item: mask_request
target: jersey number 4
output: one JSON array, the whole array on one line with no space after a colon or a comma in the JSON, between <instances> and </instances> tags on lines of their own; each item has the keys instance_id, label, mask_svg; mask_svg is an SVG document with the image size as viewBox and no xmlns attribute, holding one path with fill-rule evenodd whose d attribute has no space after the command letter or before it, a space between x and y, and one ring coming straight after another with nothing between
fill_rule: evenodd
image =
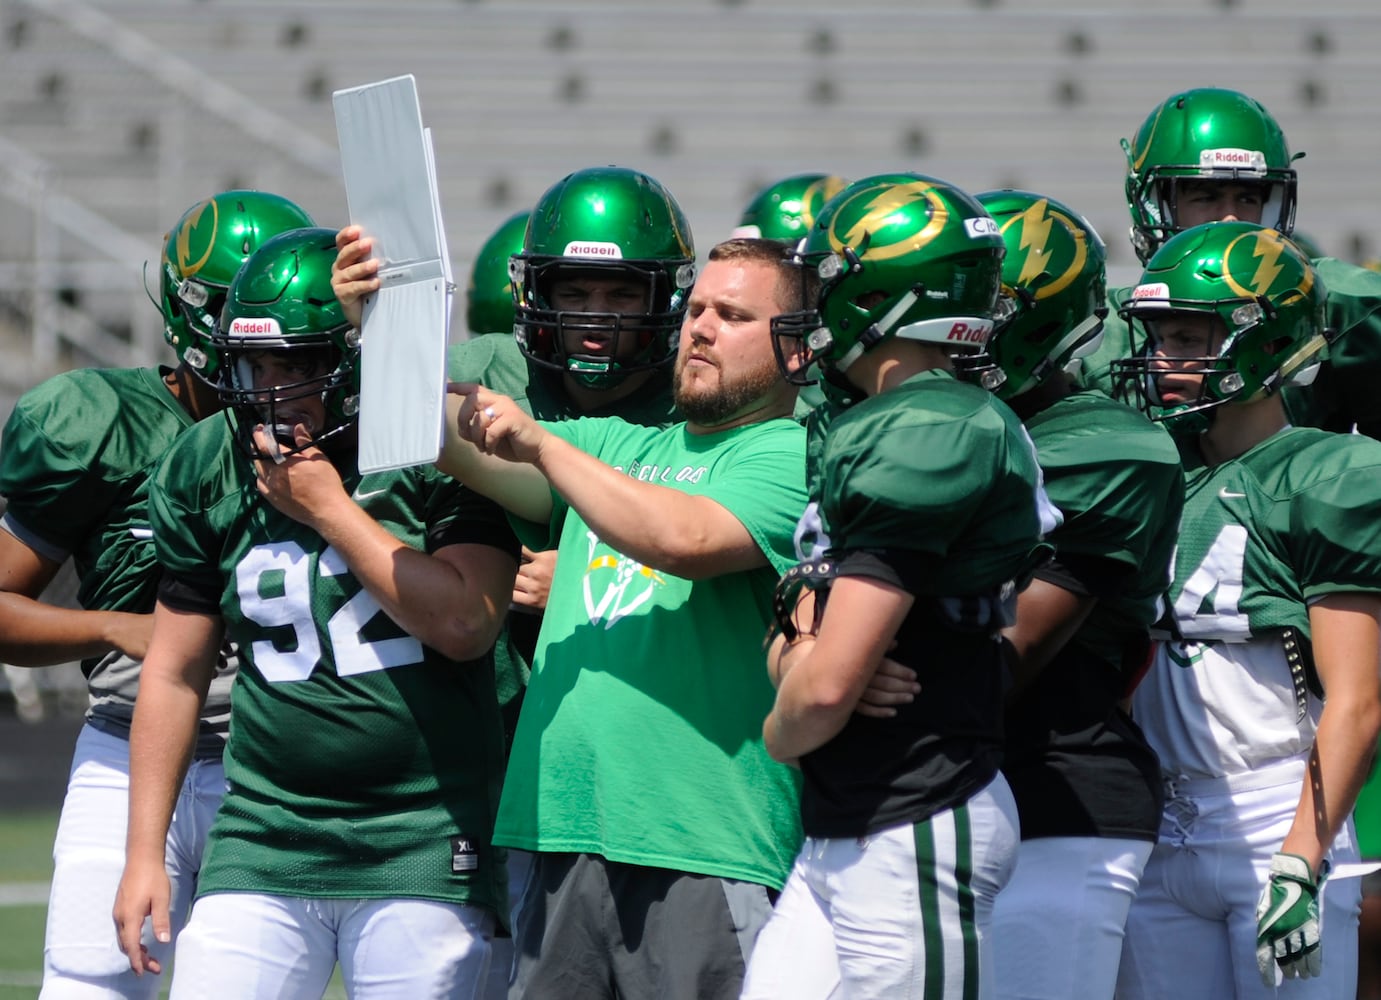
<instances>
[{"instance_id":1,"label":"jersey number 4","mask_svg":"<svg viewBox=\"0 0 1381 1000\"><path fill-rule=\"evenodd\" d=\"M1249 638L1250 634L1248 617L1238 608L1243 588L1243 574L1248 533L1244 525L1230 524L1224 526L1214 540L1202 562L1184 584L1174 603L1174 615L1180 634L1189 640L1198 638L1228 640Z\"/></svg>"},{"instance_id":2,"label":"jersey number 4","mask_svg":"<svg viewBox=\"0 0 1381 1000\"><path fill-rule=\"evenodd\" d=\"M306 680L322 657L322 647L312 609L309 553L293 541L253 547L236 567L237 587L242 614L249 620L264 628L291 627L296 641L295 649L284 651L267 639L251 643L253 661L266 680L276 683ZM365 642L361 630L383 610L373 596L362 588L333 614L325 626L336 674L343 677L419 663L423 657L421 642L410 635ZM343 557L329 546L317 560L318 575L329 577L349 573Z\"/></svg>"}]
</instances>

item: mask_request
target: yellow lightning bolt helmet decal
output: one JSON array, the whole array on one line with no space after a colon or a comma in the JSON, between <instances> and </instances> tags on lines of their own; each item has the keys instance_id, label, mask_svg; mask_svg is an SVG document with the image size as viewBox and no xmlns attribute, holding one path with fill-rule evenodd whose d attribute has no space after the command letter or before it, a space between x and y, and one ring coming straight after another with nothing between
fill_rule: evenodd
<instances>
[{"instance_id":1,"label":"yellow lightning bolt helmet decal","mask_svg":"<svg viewBox=\"0 0 1381 1000\"><path fill-rule=\"evenodd\" d=\"M888 224L895 213L919 200L927 202L930 208L930 219L920 233L891 245L870 245L865 256L875 261L894 259L926 245L943 231L949 217L948 209L930 182L916 181L889 185L879 189L866 189L853 196L835 211L829 234L829 241L835 252L842 252L845 246L857 248L866 234L875 232ZM856 200L870 199L863 207L863 213L842 236L836 228L839 219L853 214L849 210Z\"/></svg>"},{"instance_id":2,"label":"yellow lightning bolt helmet decal","mask_svg":"<svg viewBox=\"0 0 1381 1000\"><path fill-rule=\"evenodd\" d=\"M1261 262L1252 279L1252 286L1263 291L1269 289L1284 268L1276 262L1285 249L1283 242L1279 240L1270 241L1262 238L1264 234L1257 234L1255 249L1255 255Z\"/></svg>"},{"instance_id":3,"label":"yellow lightning bolt helmet decal","mask_svg":"<svg viewBox=\"0 0 1381 1000\"><path fill-rule=\"evenodd\" d=\"M813 182L807 187L800 200L800 214L803 228L808 231L815 221L815 212L826 202L845 187L845 181L837 176L827 175Z\"/></svg>"},{"instance_id":4,"label":"yellow lightning bolt helmet decal","mask_svg":"<svg viewBox=\"0 0 1381 1000\"><path fill-rule=\"evenodd\" d=\"M1053 222L1047 212L1049 202L1045 199L1039 199L1020 215L1023 224L1018 248L1026 251L1018 278L1018 284L1025 285L1046 270L1046 249Z\"/></svg>"},{"instance_id":5,"label":"yellow lightning bolt helmet decal","mask_svg":"<svg viewBox=\"0 0 1381 1000\"><path fill-rule=\"evenodd\" d=\"M178 230L176 240L177 265L183 276L188 277L195 275L208 261L215 247L215 235L218 225L218 207L214 199L209 199L188 212ZM211 213L211 238L207 240L205 249L200 258L194 261L190 259L191 252L191 232L200 226L208 208Z\"/></svg>"},{"instance_id":6,"label":"yellow lightning bolt helmet decal","mask_svg":"<svg viewBox=\"0 0 1381 1000\"><path fill-rule=\"evenodd\" d=\"M1035 300L1043 300L1059 293L1072 284L1082 272L1088 257L1087 237L1083 228L1065 213L1050 209L1047 199L1039 199L1025 211L1008 219L1000 228L1005 237L1008 228L1019 223L1023 226L1018 248L1026 251L1017 280L1019 285L1025 285L1046 270L1051 262L1046 253L1053 225L1057 222L1067 229L1074 242L1074 258L1063 273L1034 290Z\"/></svg>"},{"instance_id":7,"label":"yellow lightning bolt helmet decal","mask_svg":"<svg viewBox=\"0 0 1381 1000\"><path fill-rule=\"evenodd\" d=\"M1286 249L1285 238L1275 229L1263 229L1258 231L1245 233L1232 241L1223 255L1225 267L1224 281L1237 294L1247 298L1253 298L1259 295L1267 295L1284 268L1278 261ZM1252 239L1250 246L1252 257L1260 261L1247 286L1236 280L1228 263L1235 248L1245 239ZM1306 294L1313 285L1313 271L1311 267L1305 267L1299 291Z\"/></svg>"}]
</instances>

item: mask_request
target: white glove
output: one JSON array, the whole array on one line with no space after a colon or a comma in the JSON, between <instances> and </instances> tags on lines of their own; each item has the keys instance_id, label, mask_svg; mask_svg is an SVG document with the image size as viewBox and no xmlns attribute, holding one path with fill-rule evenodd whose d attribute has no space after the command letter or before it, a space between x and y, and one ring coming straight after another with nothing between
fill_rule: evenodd
<instances>
[{"instance_id":1,"label":"white glove","mask_svg":"<svg viewBox=\"0 0 1381 1000\"><path fill-rule=\"evenodd\" d=\"M1276 986L1276 967L1280 969L1285 978L1308 978L1321 974L1322 960L1318 897L1319 888L1327 871L1327 862L1322 866L1320 878L1316 880L1306 859L1294 854L1278 852L1272 858L1268 880L1257 905L1257 961L1263 982L1268 986Z\"/></svg>"}]
</instances>

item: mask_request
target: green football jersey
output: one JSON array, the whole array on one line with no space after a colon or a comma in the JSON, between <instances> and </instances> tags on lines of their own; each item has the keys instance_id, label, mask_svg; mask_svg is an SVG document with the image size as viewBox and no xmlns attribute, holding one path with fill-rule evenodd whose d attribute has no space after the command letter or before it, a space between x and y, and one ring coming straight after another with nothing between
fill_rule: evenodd
<instances>
[{"instance_id":1,"label":"green football jersey","mask_svg":"<svg viewBox=\"0 0 1381 1000\"><path fill-rule=\"evenodd\" d=\"M1206 466L1193 441L1181 442L1186 478L1186 500L1168 600L1176 634L1162 644L1155 664L1134 695L1136 715L1167 771L1192 778L1243 773L1309 752L1322 701L1305 684L1296 684L1286 645L1287 629L1293 629L1302 648L1310 636L1309 603L1333 593L1381 592L1381 444L1365 436L1287 427L1229 462Z\"/></svg>"},{"instance_id":2,"label":"green football jersey","mask_svg":"<svg viewBox=\"0 0 1381 1000\"><path fill-rule=\"evenodd\" d=\"M1381 395L1374 390L1381 381L1381 273L1328 257L1311 261L1328 292L1326 306L1327 325L1338 333L1338 340L1328 348L1328 358L1312 386L1287 386L1281 394L1293 424L1347 432L1355 423L1362 433L1381 439ZM1110 368L1114 360L1128 357L1142 345L1132 345L1130 331L1116 311L1130 295L1131 288L1110 288L1107 297L1109 309L1101 344L1095 353L1082 361L1081 383L1117 398Z\"/></svg>"},{"instance_id":3,"label":"green football jersey","mask_svg":"<svg viewBox=\"0 0 1381 1000\"><path fill-rule=\"evenodd\" d=\"M505 914L502 865L495 865L490 844L504 754L490 658L458 664L401 630L354 577L342 557L315 532L274 509L257 492L252 466L222 420L200 423L181 440L156 473L150 509L159 557L178 586L218 613L241 650L241 671L233 692L234 724L226 751L227 794L212 830L199 886L202 892L249 891L298 897L425 898L471 903ZM500 509L429 467L343 477L352 498L389 532L416 550L431 551L457 542L493 545L516 555L516 543Z\"/></svg>"},{"instance_id":4,"label":"green football jersey","mask_svg":"<svg viewBox=\"0 0 1381 1000\"><path fill-rule=\"evenodd\" d=\"M81 369L54 376L23 395L12 412L0 440L0 491L7 499L5 525L30 548L57 563L71 556L79 582L78 603L87 610L152 613L161 572L156 560L149 516L149 478L155 466L194 421L162 382L163 370L143 369ZM139 663L117 652L83 662L91 699L88 717L94 727L127 739L138 687ZM223 668L213 684L204 709L196 747L198 757L220 756L228 728L229 690L234 668Z\"/></svg>"},{"instance_id":5,"label":"green football jersey","mask_svg":"<svg viewBox=\"0 0 1381 1000\"><path fill-rule=\"evenodd\" d=\"M1074 393L1028 419L1025 425L1035 445L1048 497L1063 514L1063 522L1049 537L1061 561L1099 558L1126 571L1116 581L1116 593L1104 593L1073 641L1120 672L1129 640L1142 647L1146 629L1159 618L1183 503L1183 471L1174 441L1162 428L1095 390Z\"/></svg>"},{"instance_id":6,"label":"green football jersey","mask_svg":"<svg viewBox=\"0 0 1381 1000\"><path fill-rule=\"evenodd\" d=\"M1327 291L1327 320L1329 327L1339 332L1339 337L1328 349L1328 359L1312 387L1286 390L1284 398L1293 423L1347 432L1355 424L1362 434L1381 439L1381 394L1376 391L1381 382L1381 273L1332 258L1322 258L1312 261Z\"/></svg>"},{"instance_id":7,"label":"green football jersey","mask_svg":"<svg viewBox=\"0 0 1381 1000\"><path fill-rule=\"evenodd\" d=\"M1381 444L1359 435L1345 435L1304 428L1291 428L1276 434L1235 459L1215 467L1206 466L1192 445L1185 445L1186 501L1170 594L1178 634L1189 639L1232 642L1290 627L1309 636L1308 603L1327 594L1352 591L1381 592Z\"/></svg>"},{"instance_id":8,"label":"green football jersey","mask_svg":"<svg viewBox=\"0 0 1381 1000\"><path fill-rule=\"evenodd\" d=\"M1040 538L1059 521L1041 488L1035 450L1016 416L989 392L932 369L848 408L830 421L819 460L819 532L828 539L827 555L841 575L876 579L909 593L915 599L888 655L916 671L922 694L887 720L853 715L835 738L803 757L802 817L807 836L855 837L929 816L962 803L993 779L1001 757L1001 649L996 637L1016 592L1052 551Z\"/></svg>"},{"instance_id":9,"label":"green football jersey","mask_svg":"<svg viewBox=\"0 0 1381 1000\"><path fill-rule=\"evenodd\" d=\"M629 476L713 500L738 518L771 565L692 581L640 564L602 541L577 514L557 498L550 524L519 526L532 548L560 540L557 568L505 783L496 839L502 845L540 851L594 853L619 862L739 879L775 887L783 885L800 842L796 773L768 757L760 728L775 699L762 656L777 576L792 564L792 528L805 502L802 428L780 418L712 434L691 434L683 424L664 429L636 426L613 417L546 424L548 430Z\"/></svg>"},{"instance_id":10,"label":"green football jersey","mask_svg":"<svg viewBox=\"0 0 1381 1000\"><path fill-rule=\"evenodd\" d=\"M1057 836L1098 836L1155 840L1162 811L1161 775L1156 757L1139 730L1118 706L1150 653L1149 626L1159 619L1183 503L1183 474L1178 450L1168 434L1141 414L1091 389L1067 395L1024 421L1036 448L1048 495L1064 519L1047 538L1056 546L1056 562L1036 572L1040 579L1073 592L1089 594L1097 600L1076 633L1008 709L1004 771L1017 802L1023 839Z\"/></svg>"},{"instance_id":11,"label":"green football jersey","mask_svg":"<svg viewBox=\"0 0 1381 1000\"><path fill-rule=\"evenodd\" d=\"M1029 438L1013 413L988 393L937 369L912 376L902 386L856 404L830 422L820 462L820 515L832 550L904 549L913 554L912 593L940 596L988 594L1009 580L1026 581L1032 569L1049 555L1050 547L1039 544L1043 496L1038 489L1039 472Z\"/></svg>"}]
</instances>

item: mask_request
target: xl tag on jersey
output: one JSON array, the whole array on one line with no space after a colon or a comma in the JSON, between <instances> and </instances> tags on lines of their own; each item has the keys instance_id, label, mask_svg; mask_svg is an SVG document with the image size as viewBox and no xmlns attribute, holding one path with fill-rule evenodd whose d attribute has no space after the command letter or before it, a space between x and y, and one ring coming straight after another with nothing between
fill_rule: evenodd
<instances>
[{"instance_id":1,"label":"xl tag on jersey","mask_svg":"<svg viewBox=\"0 0 1381 1000\"><path fill-rule=\"evenodd\" d=\"M460 874L472 872L478 868L479 862L478 852L472 839L464 836L454 836L450 838L451 856L451 869L454 874Z\"/></svg>"}]
</instances>

